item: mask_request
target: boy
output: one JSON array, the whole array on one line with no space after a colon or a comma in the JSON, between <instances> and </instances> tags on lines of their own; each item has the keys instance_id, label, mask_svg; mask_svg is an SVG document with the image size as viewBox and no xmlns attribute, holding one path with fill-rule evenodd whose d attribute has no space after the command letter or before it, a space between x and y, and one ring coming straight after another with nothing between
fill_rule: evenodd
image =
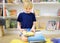
<instances>
[{"instance_id":1,"label":"boy","mask_svg":"<svg viewBox=\"0 0 60 43\"><path fill-rule=\"evenodd\" d=\"M25 12L20 13L17 20L18 22L18 27L21 33L23 33L25 31L30 31L35 32L35 25L36 19L34 13L31 12L32 8L33 7L31 2L26 2L28 3L24 3L24 8ZM25 41L27 41L27 37L22 34L21 35L22 38L21 39Z\"/></svg>"}]
</instances>

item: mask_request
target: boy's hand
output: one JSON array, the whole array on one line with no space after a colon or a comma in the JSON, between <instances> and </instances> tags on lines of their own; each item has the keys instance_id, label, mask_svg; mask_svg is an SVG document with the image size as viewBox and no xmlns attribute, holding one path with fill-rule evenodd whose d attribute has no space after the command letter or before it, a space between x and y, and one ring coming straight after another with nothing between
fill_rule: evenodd
<instances>
[{"instance_id":1,"label":"boy's hand","mask_svg":"<svg viewBox=\"0 0 60 43\"><path fill-rule=\"evenodd\" d=\"M20 29L20 32L24 32L25 30L24 29Z\"/></svg>"},{"instance_id":2,"label":"boy's hand","mask_svg":"<svg viewBox=\"0 0 60 43\"><path fill-rule=\"evenodd\" d=\"M20 28L20 32L23 32L22 28L21 30Z\"/></svg>"},{"instance_id":3,"label":"boy's hand","mask_svg":"<svg viewBox=\"0 0 60 43\"><path fill-rule=\"evenodd\" d=\"M35 29L31 29L32 32L35 32Z\"/></svg>"}]
</instances>

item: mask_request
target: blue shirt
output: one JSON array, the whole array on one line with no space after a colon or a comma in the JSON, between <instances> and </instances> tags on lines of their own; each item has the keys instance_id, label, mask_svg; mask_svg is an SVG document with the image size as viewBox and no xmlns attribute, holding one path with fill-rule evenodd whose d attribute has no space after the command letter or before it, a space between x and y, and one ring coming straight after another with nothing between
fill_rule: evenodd
<instances>
[{"instance_id":1,"label":"blue shirt","mask_svg":"<svg viewBox=\"0 0 60 43\"><path fill-rule=\"evenodd\" d=\"M33 13L27 13L24 12L20 13L17 19L17 21L21 23L21 28L23 29L24 27L24 29L28 28L32 28L33 22L36 21L35 14Z\"/></svg>"}]
</instances>

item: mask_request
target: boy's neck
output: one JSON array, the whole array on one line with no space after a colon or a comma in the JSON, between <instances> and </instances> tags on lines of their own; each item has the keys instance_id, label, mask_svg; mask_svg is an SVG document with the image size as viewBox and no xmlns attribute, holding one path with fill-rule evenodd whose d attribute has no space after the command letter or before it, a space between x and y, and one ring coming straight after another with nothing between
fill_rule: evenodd
<instances>
[{"instance_id":1,"label":"boy's neck","mask_svg":"<svg viewBox=\"0 0 60 43\"><path fill-rule=\"evenodd\" d=\"M32 13L30 12L25 12L28 13Z\"/></svg>"}]
</instances>

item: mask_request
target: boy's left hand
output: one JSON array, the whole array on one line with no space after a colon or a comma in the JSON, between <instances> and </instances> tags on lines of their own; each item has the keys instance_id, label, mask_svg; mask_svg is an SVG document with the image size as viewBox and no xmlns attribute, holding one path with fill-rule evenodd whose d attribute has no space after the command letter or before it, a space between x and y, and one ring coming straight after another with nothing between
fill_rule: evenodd
<instances>
[{"instance_id":1,"label":"boy's left hand","mask_svg":"<svg viewBox=\"0 0 60 43\"><path fill-rule=\"evenodd\" d=\"M35 29L31 29L32 32L35 32Z\"/></svg>"}]
</instances>

